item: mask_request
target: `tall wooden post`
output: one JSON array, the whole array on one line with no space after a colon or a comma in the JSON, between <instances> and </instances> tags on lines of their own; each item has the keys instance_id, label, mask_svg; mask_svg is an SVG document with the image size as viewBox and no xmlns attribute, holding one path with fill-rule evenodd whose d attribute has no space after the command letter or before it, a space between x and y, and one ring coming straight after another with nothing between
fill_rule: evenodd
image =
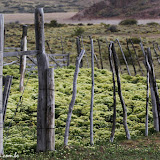
<instances>
[{"instance_id":1,"label":"tall wooden post","mask_svg":"<svg viewBox=\"0 0 160 160\"><path fill-rule=\"evenodd\" d=\"M47 150L52 151L55 149L55 105L54 88L54 70L53 68L49 68L47 71L47 78L48 76L47 81L47 117L46 115L47 121L46 120L47 124L47 131L46 135L47 139Z\"/></svg>"},{"instance_id":2,"label":"tall wooden post","mask_svg":"<svg viewBox=\"0 0 160 160\"><path fill-rule=\"evenodd\" d=\"M25 76L26 64L26 55L22 56L20 58L20 76L21 74L20 79L20 86L19 86L21 93L23 91L24 87L24 80ZM21 51L27 51L27 25L23 25L23 30L21 44Z\"/></svg>"},{"instance_id":3,"label":"tall wooden post","mask_svg":"<svg viewBox=\"0 0 160 160\"><path fill-rule=\"evenodd\" d=\"M44 151L48 150L47 149L46 136L46 132L47 128L46 123L47 117L46 119L47 107L47 70L49 67L48 57L46 56L45 51L45 47L44 28L44 15L43 8L39 8L35 10L35 25L36 43L36 50L40 51L39 52L39 54L37 56L38 70L39 88L38 100L37 115L37 152Z\"/></svg>"},{"instance_id":4,"label":"tall wooden post","mask_svg":"<svg viewBox=\"0 0 160 160\"><path fill-rule=\"evenodd\" d=\"M90 111L90 145L94 145L93 134L93 113L94 99L94 51L93 40L90 36L91 48L91 72L92 76L91 74L92 80L91 94L91 98Z\"/></svg>"},{"instance_id":5,"label":"tall wooden post","mask_svg":"<svg viewBox=\"0 0 160 160\"><path fill-rule=\"evenodd\" d=\"M4 41L4 17L1 13L0 15L0 156L3 155L3 111L2 113L3 105L3 57Z\"/></svg>"}]
</instances>

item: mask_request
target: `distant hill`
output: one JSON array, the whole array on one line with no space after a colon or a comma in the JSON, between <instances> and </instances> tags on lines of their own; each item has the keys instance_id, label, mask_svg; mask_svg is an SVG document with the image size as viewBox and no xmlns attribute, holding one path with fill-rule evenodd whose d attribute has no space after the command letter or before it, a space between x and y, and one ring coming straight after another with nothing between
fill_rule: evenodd
<instances>
[{"instance_id":1,"label":"distant hill","mask_svg":"<svg viewBox=\"0 0 160 160\"><path fill-rule=\"evenodd\" d=\"M92 5L95 3L102 1L100 0L0 0L0 13L30 13L34 12L35 8L38 7L43 7L45 12L49 13L50 12L61 12L78 11L83 10L83 9Z\"/></svg>"},{"instance_id":2,"label":"distant hill","mask_svg":"<svg viewBox=\"0 0 160 160\"><path fill-rule=\"evenodd\" d=\"M98 2L87 8L81 11L74 16L73 19L79 19L77 20L83 19L87 19L106 18L132 18L130 17L135 18L160 18L160 5L159 0L104 0L100 2Z\"/></svg>"}]
</instances>

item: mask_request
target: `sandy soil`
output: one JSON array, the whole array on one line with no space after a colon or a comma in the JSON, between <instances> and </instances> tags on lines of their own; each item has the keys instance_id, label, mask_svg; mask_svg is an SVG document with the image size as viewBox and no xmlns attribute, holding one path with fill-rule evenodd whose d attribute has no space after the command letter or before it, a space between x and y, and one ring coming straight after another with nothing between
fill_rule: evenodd
<instances>
[{"instance_id":1,"label":"sandy soil","mask_svg":"<svg viewBox=\"0 0 160 160\"><path fill-rule=\"evenodd\" d=\"M34 22L34 14L28 13L17 13L13 14L4 14L5 23L17 22L17 21L22 24L33 24ZM51 21L52 20L56 20L60 23L67 23L66 21L77 13L78 12L71 12L63 13L59 12L57 13L46 13L44 14L44 18L46 23Z\"/></svg>"},{"instance_id":2,"label":"sandy soil","mask_svg":"<svg viewBox=\"0 0 160 160\"><path fill-rule=\"evenodd\" d=\"M122 20L118 19L105 19L87 20L71 20L70 18L76 14L76 12L68 12L66 13L46 13L44 14L45 18L45 23L50 22L50 21L55 19L56 20L60 23L64 23L69 24L69 23L74 24L81 23L88 24L86 23L101 24L99 23L114 24L116 25ZM16 22L17 21L22 24L33 24L34 22L34 14L22 13L24 14L18 13L14 14L4 14L5 22L6 23ZM138 22L140 24L145 24L151 22L155 22L160 23L160 19L139 19Z\"/></svg>"}]
</instances>

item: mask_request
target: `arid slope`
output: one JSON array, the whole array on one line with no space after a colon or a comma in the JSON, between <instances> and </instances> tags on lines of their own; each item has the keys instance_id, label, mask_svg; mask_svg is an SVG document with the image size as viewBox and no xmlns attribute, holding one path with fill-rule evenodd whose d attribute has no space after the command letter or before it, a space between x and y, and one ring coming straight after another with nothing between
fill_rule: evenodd
<instances>
[{"instance_id":1,"label":"arid slope","mask_svg":"<svg viewBox=\"0 0 160 160\"><path fill-rule=\"evenodd\" d=\"M87 19L106 18L135 18L139 19L150 18L160 18L160 5L159 0L118 0L104 0L102 1L97 3L88 8L81 11L74 16L73 19Z\"/></svg>"}]
</instances>

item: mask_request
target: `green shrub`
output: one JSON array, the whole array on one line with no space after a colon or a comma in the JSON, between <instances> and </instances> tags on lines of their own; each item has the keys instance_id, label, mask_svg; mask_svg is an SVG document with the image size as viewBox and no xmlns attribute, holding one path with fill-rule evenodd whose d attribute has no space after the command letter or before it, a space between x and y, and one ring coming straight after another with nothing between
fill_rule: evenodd
<instances>
[{"instance_id":1,"label":"green shrub","mask_svg":"<svg viewBox=\"0 0 160 160\"><path fill-rule=\"evenodd\" d=\"M141 42L140 39L135 37L136 38L132 38L132 42L135 44L139 44Z\"/></svg>"},{"instance_id":2,"label":"green shrub","mask_svg":"<svg viewBox=\"0 0 160 160\"><path fill-rule=\"evenodd\" d=\"M50 21L50 22L49 26L52 27L63 27L64 25L65 24L61 24L56 21L58 20L54 20Z\"/></svg>"},{"instance_id":3,"label":"green shrub","mask_svg":"<svg viewBox=\"0 0 160 160\"><path fill-rule=\"evenodd\" d=\"M156 26L160 24L155 22L149 22L151 23L147 23L147 25L152 26Z\"/></svg>"},{"instance_id":4,"label":"green shrub","mask_svg":"<svg viewBox=\"0 0 160 160\"><path fill-rule=\"evenodd\" d=\"M123 20L118 24L121 25L137 25L138 23L138 21L134 19L125 19L127 20Z\"/></svg>"},{"instance_id":5,"label":"green shrub","mask_svg":"<svg viewBox=\"0 0 160 160\"><path fill-rule=\"evenodd\" d=\"M73 32L72 36L81 36L84 32L85 30L81 27L77 27L76 29L75 27L74 34Z\"/></svg>"},{"instance_id":6,"label":"green shrub","mask_svg":"<svg viewBox=\"0 0 160 160\"><path fill-rule=\"evenodd\" d=\"M108 30L110 30L112 32L118 32L117 26L115 25L111 25Z\"/></svg>"}]
</instances>

